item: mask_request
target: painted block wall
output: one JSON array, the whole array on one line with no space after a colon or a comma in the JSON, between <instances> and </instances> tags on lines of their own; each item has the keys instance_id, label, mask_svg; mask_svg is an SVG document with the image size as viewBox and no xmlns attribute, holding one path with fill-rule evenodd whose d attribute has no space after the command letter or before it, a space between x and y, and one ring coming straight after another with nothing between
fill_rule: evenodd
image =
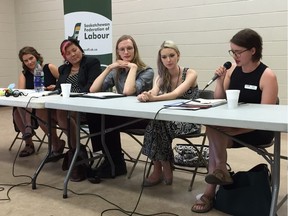
<instances>
[{"instance_id":1,"label":"painted block wall","mask_svg":"<svg viewBox=\"0 0 288 216\"><path fill-rule=\"evenodd\" d=\"M157 74L156 59L160 44L165 40L174 40L178 45L181 52L180 65L193 68L198 72L198 81L200 88L203 88L213 75L216 68L225 62L234 60L228 54L230 38L238 31L247 27L256 30L263 38L263 62L273 69L277 75L279 84L279 96L282 104L287 104L287 0L179 0L175 1L169 0L112 0L113 41L114 45L117 38L123 34L131 34L136 40L140 50L140 54L145 63L153 67ZM1 70L0 77L0 87L5 86L11 82L17 82L17 77L22 68L17 56L19 49L26 45L34 46L44 57L44 61L60 65L63 61L59 51L59 46L64 36L63 0L0 0L1 4L0 13L0 66ZM214 85L210 85L210 89L214 90Z\"/></svg>"}]
</instances>

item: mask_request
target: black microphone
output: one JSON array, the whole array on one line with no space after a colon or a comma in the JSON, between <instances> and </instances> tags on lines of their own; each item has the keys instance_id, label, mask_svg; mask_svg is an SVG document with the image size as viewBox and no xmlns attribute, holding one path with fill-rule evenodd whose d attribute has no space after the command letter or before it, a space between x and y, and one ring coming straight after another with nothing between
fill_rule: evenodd
<instances>
[{"instance_id":1,"label":"black microphone","mask_svg":"<svg viewBox=\"0 0 288 216\"><path fill-rule=\"evenodd\" d=\"M55 90L42 95L43 96L47 96L51 95L60 94L61 93L61 89L57 89Z\"/></svg>"},{"instance_id":2,"label":"black microphone","mask_svg":"<svg viewBox=\"0 0 288 216\"><path fill-rule=\"evenodd\" d=\"M215 74L211 80L210 80L202 91L206 89L207 87L211 85L211 83L212 83L220 76L217 74ZM231 68L232 64L231 62L227 61L227 62L223 64L225 65L223 65L227 70Z\"/></svg>"}]
</instances>

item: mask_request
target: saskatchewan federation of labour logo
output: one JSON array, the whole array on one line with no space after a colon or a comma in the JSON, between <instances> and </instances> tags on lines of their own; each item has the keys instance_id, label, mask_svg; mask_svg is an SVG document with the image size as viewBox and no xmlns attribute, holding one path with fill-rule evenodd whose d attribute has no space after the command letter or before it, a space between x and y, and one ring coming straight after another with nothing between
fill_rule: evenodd
<instances>
[{"instance_id":1,"label":"saskatchewan federation of labour logo","mask_svg":"<svg viewBox=\"0 0 288 216\"><path fill-rule=\"evenodd\" d=\"M73 35L72 36L68 36L68 39L74 39L78 40L78 36L80 31L81 25L81 23L76 23L74 29Z\"/></svg>"}]
</instances>

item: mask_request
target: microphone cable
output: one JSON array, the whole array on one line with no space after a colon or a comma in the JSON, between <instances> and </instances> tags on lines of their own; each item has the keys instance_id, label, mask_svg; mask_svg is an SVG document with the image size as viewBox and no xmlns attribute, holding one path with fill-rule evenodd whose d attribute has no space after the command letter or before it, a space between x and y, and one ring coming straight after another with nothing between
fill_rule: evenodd
<instances>
[{"instance_id":1,"label":"microphone cable","mask_svg":"<svg viewBox=\"0 0 288 216\"><path fill-rule=\"evenodd\" d=\"M162 212L151 214L143 214L136 212L136 210L139 205L144 190L143 183L146 177L147 168L148 160L149 159L147 155L145 162L143 175L143 179L141 185L141 189L135 206L133 210L131 211L129 211L125 210L114 204L117 208L113 209L108 209L104 210L101 214L101 216L105 214L104 213L113 211L117 211L129 216L137 215L144 216L158 216L162 215L169 216L167 215L176 216L180 216L178 215L173 213L167 212ZM167 107L163 107L159 109L154 116L154 117L150 123L148 123L152 125L152 130L154 130L155 121L162 121L160 120L156 120L157 117L161 110L165 109ZM108 202L111 204L110 201L105 200ZM149 154L151 152L151 148L150 150Z\"/></svg>"},{"instance_id":2,"label":"microphone cable","mask_svg":"<svg viewBox=\"0 0 288 216\"><path fill-rule=\"evenodd\" d=\"M180 216L174 213L164 212L149 214L144 214L137 212L136 211L141 199L144 187L143 188L143 184L141 184L141 190L135 206L133 210L134 211L129 211L122 208L118 205L101 196L101 195L90 193L78 193L70 189L67 190L73 194L80 196L95 196L116 207L116 208L107 209L101 212L101 216L108 212L115 211L117 211L129 216L135 215L144 216L159 216L163 215L168 216L168 215L175 216ZM0 200L1 201L11 201L10 194L11 190L17 187L22 186L26 186L31 185L32 181L32 177L28 175L16 175L15 170L15 165L24 141L22 140L13 161L12 170L12 176L16 178L24 177L29 179L29 181L25 182L26 181L16 184L0 184L0 192L4 191L5 187L9 187L6 193L7 198L1 199ZM63 188L59 188L45 184L37 183L37 185L38 185L54 189L59 191L63 191ZM155 120L156 122L156 118L161 110L165 109L165 107L159 109L155 115L153 120L152 121L152 128L154 125ZM145 164L145 168L143 176L143 180L145 179L147 166L148 162L148 156ZM27 110L32 98L39 98L35 96L32 96L27 103L25 107L26 112Z\"/></svg>"},{"instance_id":3,"label":"microphone cable","mask_svg":"<svg viewBox=\"0 0 288 216\"><path fill-rule=\"evenodd\" d=\"M23 182L16 184L1 184L0 191L1 192L5 190L5 187L9 187L6 193L6 196L7 198L0 199L0 201L11 201L10 195L9 194L12 189L19 186L26 186L31 184L32 182L32 177L28 175L16 175L15 172L15 168L16 162L23 144L24 140L22 139L18 149L15 156L13 160L12 166L12 170L11 173L13 177L18 178L22 177L30 179L30 181L28 182ZM28 101L24 109L28 112L31 113L27 110L32 98L38 98L33 96L28 100Z\"/></svg>"}]
</instances>

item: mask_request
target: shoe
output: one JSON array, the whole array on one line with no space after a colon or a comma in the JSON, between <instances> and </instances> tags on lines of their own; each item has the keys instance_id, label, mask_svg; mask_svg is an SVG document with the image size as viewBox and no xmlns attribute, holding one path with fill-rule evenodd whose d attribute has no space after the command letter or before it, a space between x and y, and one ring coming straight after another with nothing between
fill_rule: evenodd
<instances>
[{"instance_id":1,"label":"shoe","mask_svg":"<svg viewBox=\"0 0 288 216\"><path fill-rule=\"evenodd\" d=\"M58 151L53 151L53 149L50 155L49 156L49 160L48 158L49 163L50 161L52 162L56 162L63 158L64 158L64 154L63 154L65 146L65 142L64 140L60 140L61 146Z\"/></svg>"},{"instance_id":2,"label":"shoe","mask_svg":"<svg viewBox=\"0 0 288 216\"><path fill-rule=\"evenodd\" d=\"M74 182L78 182L82 181L86 179L86 176L83 170L79 169L80 168L82 167L80 166L75 166L72 170L70 178L70 181Z\"/></svg>"},{"instance_id":3,"label":"shoe","mask_svg":"<svg viewBox=\"0 0 288 216\"><path fill-rule=\"evenodd\" d=\"M116 160L114 161L115 169L115 176L112 176L112 172L110 163L106 157L102 164L94 171L96 171L96 175L101 178L113 178L117 176L124 175L128 174L127 173L126 163L125 163L124 159L122 160Z\"/></svg>"},{"instance_id":4,"label":"shoe","mask_svg":"<svg viewBox=\"0 0 288 216\"><path fill-rule=\"evenodd\" d=\"M172 185L173 181L173 178L167 179L164 178L163 181L164 184L167 185Z\"/></svg>"},{"instance_id":5,"label":"shoe","mask_svg":"<svg viewBox=\"0 0 288 216\"><path fill-rule=\"evenodd\" d=\"M87 179L90 183L95 184L99 184L101 182L101 178L99 176L95 176L93 177L88 177Z\"/></svg>"},{"instance_id":6,"label":"shoe","mask_svg":"<svg viewBox=\"0 0 288 216\"><path fill-rule=\"evenodd\" d=\"M228 185L233 183L233 180L229 174L225 174L225 172L219 169L216 169L212 174L208 174L205 178L206 183L210 184L221 185Z\"/></svg>"},{"instance_id":7,"label":"shoe","mask_svg":"<svg viewBox=\"0 0 288 216\"><path fill-rule=\"evenodd\" d=\"M19 157L26 157L31 155L35 153L35 149L33 144L26 144L24 149L19 153Z\"/></svg>"},{"instance_id":8,"label":"shoe","mask_svg":"<svg viewBox=\"0 0 288 216\"><path fill-rule=\"evenodd\" d=\"M173 181L173 174L174 166L170 161L169 165L170 163L170 166L169 170L167 166L165 166L165 169L163 165L162 163L163 169L163 174L162 172L163 178L163 183L166 185L172 185Z\"/></svg>"},{"instance_id":9,"label":"shoe","mask_svg":"<svg viewBox=\"0 0 288 216\"><path fill-rule=\"evenodd\" d=\"M33 126L26 126L25 128L25 132L22 136L23 141L24 140L28 140L27 139L32 137L36 134L33 128L31 127Z\"/></svg>"},{"instance_id":10,"label":"shoe","mask_svg":"<svg viewBox=\"0 0 288 216\"><path fill-rule=\"evenodd\" d=\"M213 208L213 199L212 199L205 195L202 195L200 199L196 201L194 205L192 206L191 211L197 213L205 213L209 211Z\"/></svg>"},{"instance_id":11,"label":"shoe","mask_svg":"<svg viewBox=\"0 0 288 216\"><path fill-rule=\"evenodd\" d=\"M57 151L53 151L52 149L51 155L55 156L59 156L59 155L63 154L65 146L65 141L64 140L60 140L59 142L61 146L60 147Z\"/></svg>"},{"instance_id":12,"label":"shoe","mask_svg":"<svg viewBox=\"0 0 288 216\"><path fill-rule=\"evenodd\" d=\"M156 181L152 181L154 182L148 180L148 178L144 179L144 180L142 184L143 187L152 187L157 185L161 183L162 182L162 178L160 178Z\"/></svg>"}]
</instances>

